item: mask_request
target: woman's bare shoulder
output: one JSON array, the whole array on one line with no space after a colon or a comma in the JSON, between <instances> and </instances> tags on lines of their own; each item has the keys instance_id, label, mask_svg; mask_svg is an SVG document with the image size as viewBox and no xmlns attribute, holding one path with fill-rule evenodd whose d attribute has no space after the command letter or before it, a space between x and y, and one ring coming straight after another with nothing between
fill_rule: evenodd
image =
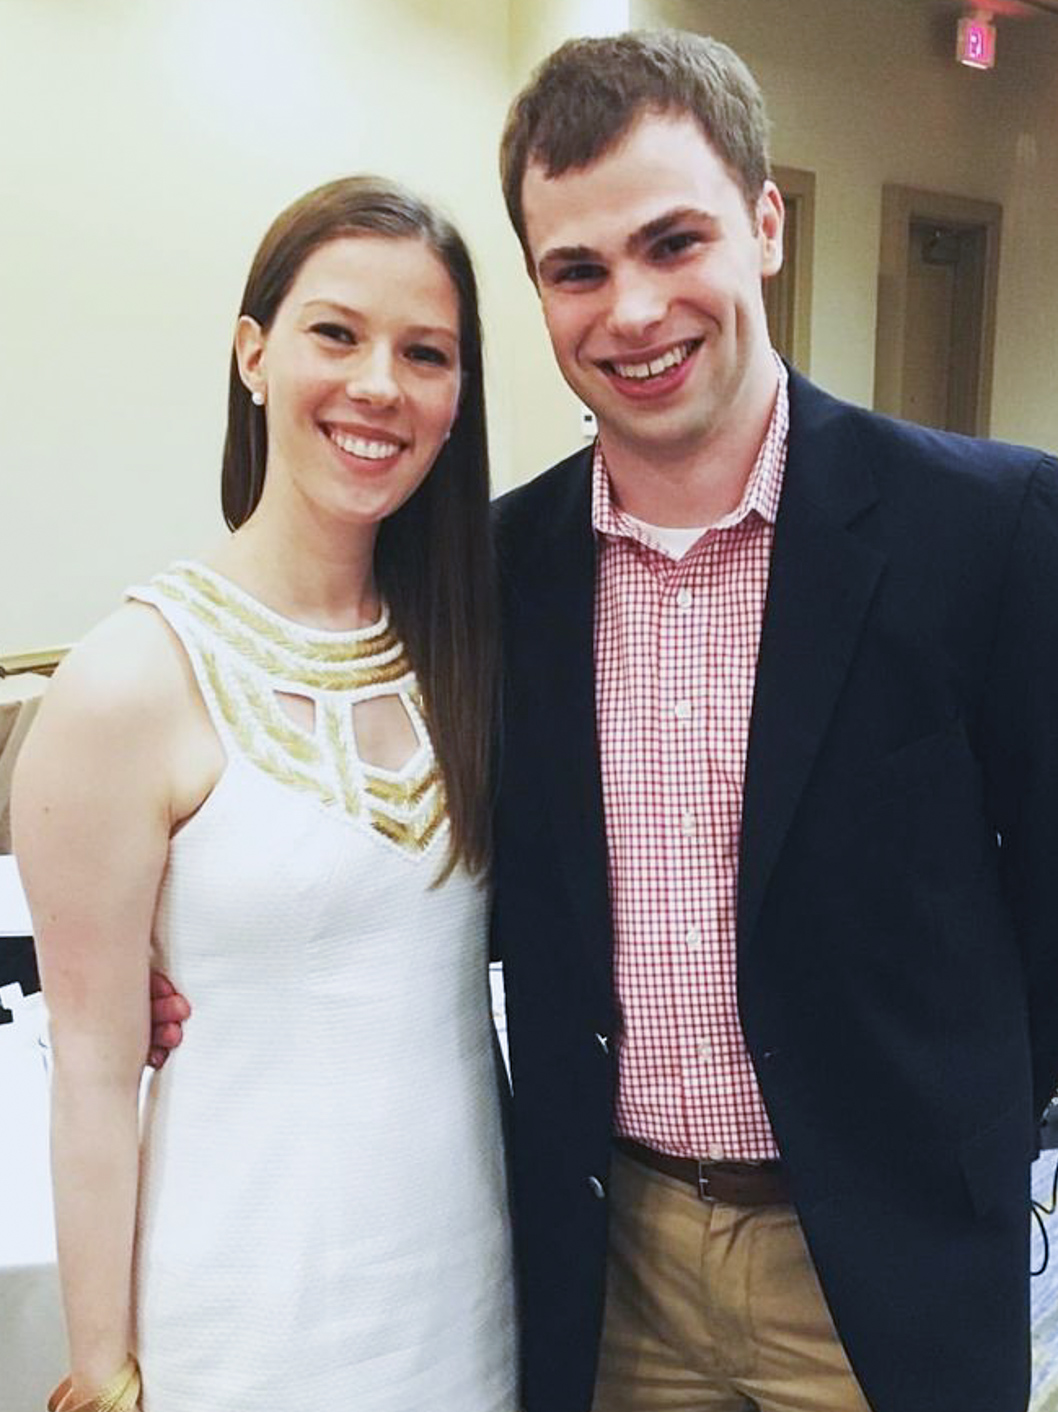
<instances>
[{"instance_id":1,"label":"woman's bare shoulder","mask_svg":"<svg viewBox=\"0 0 1058 1412\"><path fill-rule=\"evenodd\" d=\"M144 603L129 601L100 622L72 649L56 672L42 704L41 719L62 720L69 726L75 718L79 729L95 733L152 732L175 720L188 699L189 667L180 644L157 611Z\"/></svg>"},{"instance_id":2,"label":"woman's bare shoulder","mask_svg":"<svg viewBox=\"0 0 1058 1412\"><path fill-rule=\"evenodd\" d=\"M96 860L100 838L112 849L118 839L123 858L142 860L145 850L151 853L151 867L163 857L170 827L179 806L176 764L191 715L187 668L180 646L155 610L130 602L87 633L57 670L19 753L13 785L12 814L20 860L40 893L57 858L67 858L62 876L68 876L73 858Z\"/></svg>"}]
</instances>

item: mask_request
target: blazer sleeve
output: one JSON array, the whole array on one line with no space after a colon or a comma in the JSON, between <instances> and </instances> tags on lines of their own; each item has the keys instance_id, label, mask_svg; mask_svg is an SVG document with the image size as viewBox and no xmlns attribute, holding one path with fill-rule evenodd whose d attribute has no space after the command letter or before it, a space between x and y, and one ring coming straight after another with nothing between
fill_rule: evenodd
<instances>
[{"instance_id":1,"label":"blazer sleeve","mask_svg":"<svg viewBox=\"0 0 1058 1412\"><path fill-rule=\"evenodd\" d=\"M989 811L999 831L1002 882L1021 954L1029 1010L1035 1110L1041 1113L1058 1086L1058 461L1042 456L1028 478L1009 552L985 686L981 739Z\"/></svg>"}]
</instances>

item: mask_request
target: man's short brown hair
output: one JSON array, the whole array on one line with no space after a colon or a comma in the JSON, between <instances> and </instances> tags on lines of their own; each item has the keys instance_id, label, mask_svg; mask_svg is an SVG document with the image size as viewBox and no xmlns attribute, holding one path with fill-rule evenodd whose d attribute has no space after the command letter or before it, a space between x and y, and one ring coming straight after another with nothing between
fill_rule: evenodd
<instances>
[{"instance_id":1,"label":"man's short brown hair","mask_svg":"<svg viewBox=\"0 0 1058 1412\"><path fill-rule=\"evenodd\" d=\"M706 137L737 180L752 214L769 173L768 121L762 94L749 69L734 51L715 39L673 29L569 40L545 59L511 105L500 146L501 177L507 209L532 271L522 204L522 186L529 163L540 164L551 179L569 170L587 167L619 142L643 112L694 116Z\"/></svg>"}]
</instances>

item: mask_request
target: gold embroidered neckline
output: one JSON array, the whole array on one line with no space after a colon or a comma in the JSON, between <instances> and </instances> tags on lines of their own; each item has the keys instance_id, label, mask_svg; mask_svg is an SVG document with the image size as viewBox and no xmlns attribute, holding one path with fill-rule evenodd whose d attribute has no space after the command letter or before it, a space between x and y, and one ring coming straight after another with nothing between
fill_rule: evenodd
<instances>
[{"instance_id":1,"label":"gold embroidered neckline","mask_svg":"<svg viewBox=\"0 0 1058 1412\"><path fill-rule=\"evenodd\" d=\"M275 613L232 582L204 566L182 561L153 582L173 602L179 602L206 628L218 634L227 646L264 672L312 690L356 691L360 688L397 680L410 671L403 645L391 625L386 609L378 622L370 627L338 633L309 628Z\"/></svg>"},{"instance_id":2,"label":"gold embroidered neckline","mask_svg":"<svg viewBox=\"0 0 1058 1412\"><path fill-rule=\"evenodd\" d=\"M344 633L315 629L294 622L266 607L230 580L195 561L180 561L151 582L160 602L176 609L181 633L221 736L264 773L362 825L407 855L423 855L447 824L442 776L429 743L420 693L405 650L384 609L378 623ZM402 769L392 772L359 759L351 718L354 702L379 695L396 695L402 701L420 745ZM276 692L308 696L314 707L313 729L298 725L278 702Z\"/></svg>"}]
</instances>

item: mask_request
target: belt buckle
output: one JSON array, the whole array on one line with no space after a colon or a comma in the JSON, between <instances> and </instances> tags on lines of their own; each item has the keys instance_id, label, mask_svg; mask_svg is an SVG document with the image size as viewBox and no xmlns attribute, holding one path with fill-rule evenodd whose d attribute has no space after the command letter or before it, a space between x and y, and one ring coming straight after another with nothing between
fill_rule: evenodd
<instances>
[{"instance_id":1,"label":"belt buckle","mask_svg":"<svg viewBox=\"0 0 1058 1412\"><path fill-rule=\"evenodd\" d=\"M697 1163L697 1184L699 1199L706 1202L715 1202L716 1198L710 1194L710 1175L707 1169L708 1164L698 1158Z\"/></svg>"}]
</instances>

